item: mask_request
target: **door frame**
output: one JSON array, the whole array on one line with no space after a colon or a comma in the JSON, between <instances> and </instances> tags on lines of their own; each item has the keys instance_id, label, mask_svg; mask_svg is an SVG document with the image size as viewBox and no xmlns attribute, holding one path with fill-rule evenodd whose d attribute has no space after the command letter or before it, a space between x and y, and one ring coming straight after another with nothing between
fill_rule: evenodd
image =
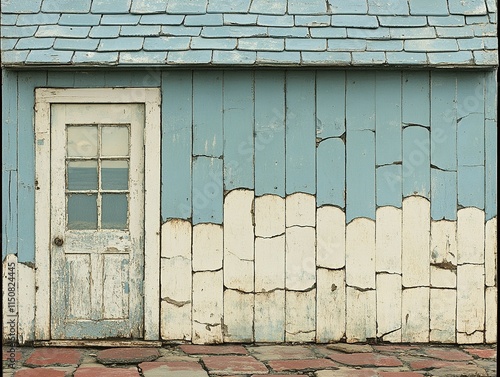
<instances>
[{"instance_id":1,"label":"door frame","mask_svg":"<svg viewBox=\"0 0 500 377\"><path fill-rule=\"evenodd\" d=\"M145 108L144 133L144 258L144 340L159 340L160 306L160 179L161 116L160 114L161 100L160 88L84 88L74 89L36 88L35 93L35 253L36 271L35 276L37 290L35 296L35 340L50 340L50 283L50 254L51 246L50 223L51 194L50 179L51 143L50 137L51 117L51 104L58 103L79 104L143 104Z\"/></svg>"}]
</instances>

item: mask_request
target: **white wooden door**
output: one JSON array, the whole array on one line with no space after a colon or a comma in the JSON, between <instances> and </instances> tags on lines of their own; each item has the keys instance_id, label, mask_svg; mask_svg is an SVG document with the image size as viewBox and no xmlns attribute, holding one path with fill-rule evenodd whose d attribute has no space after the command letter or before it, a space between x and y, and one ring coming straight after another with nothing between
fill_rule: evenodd
<instances>
[{"instance_id":1,"label":"white wooden door","mask_svg":"<svg viewBox=\"0 0 500 377\"><path fill-rule=\"evenodd\" d=\"M143 338L144 334L143 273L144 267L144 104L51 104L51 226L51 324L51 339Z\"/></svg>"}]
</instances>

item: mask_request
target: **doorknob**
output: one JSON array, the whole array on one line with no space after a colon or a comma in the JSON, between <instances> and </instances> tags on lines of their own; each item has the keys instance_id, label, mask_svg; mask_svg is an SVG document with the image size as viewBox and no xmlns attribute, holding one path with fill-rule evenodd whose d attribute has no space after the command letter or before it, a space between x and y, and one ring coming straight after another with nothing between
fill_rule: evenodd
<instances>
[{"instance_id":1,"label":"doorknob","mask_svg":"<svg viewBox=\"0 0 500 377\"><path fill-rule=\"evenodd\" d=\"M54 240L54 244L57 246L62 246L64 242L62 238L56 237Z\"/></svg>"}]
</instances>

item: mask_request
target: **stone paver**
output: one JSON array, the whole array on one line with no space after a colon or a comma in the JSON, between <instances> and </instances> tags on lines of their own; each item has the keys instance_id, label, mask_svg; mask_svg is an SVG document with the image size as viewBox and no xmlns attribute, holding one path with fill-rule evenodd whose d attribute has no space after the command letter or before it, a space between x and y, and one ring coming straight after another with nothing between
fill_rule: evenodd
<instances>
[{"instance_id":1,"label":"stone paver","mask_svg":"<svg viewBox=\"0 0 500 377\"><path fill-rule=\"evenodd\" d=\"M15 372L14 376L17 377L64 377L68 376L64 371L56 370L52 368L36 368L34 369L23 369L16 372Z\"/></svg>"},{"instance_id":2,"label":"stone paver","mask_svg":"<svg viewBox=\"0 0 500 377\"><path fill-rule=\"evenodd\" d=\"M133 367L127 368L116 368L104 367L81 367L75 372L74 377L135 377L141 377L137 369Z\"/></svg>"},{"instance_id":3,"label":"stone paver","mask_svg":"<svg viewBox=\"0 0 500 377\"><path fill-rule=\"evenodd\" d=\"M470 355L460 350L455 349L433 348L429 348L424 351L427 355L438 359L452 361L468 361L474 359Z\"/></svg>"},{"instance_id":4,"label":"stone paver","mask_svg":"<svg viewBox=\"0 0 500 377\"><path fill-rule=\"evenodd\" d=\"M344 368L340 368L337 370L326 370L314 372L316 377L378 377L377 372L372 369L360 369Z\"/></svg>"},{"instance_id":5,"label":"stone paver","mask_svg":"<svg viewBox=\"0 0 500 377\"><path fill-rule=\"evenodd\" d=\"M339 343L336 343L327 345L326 346L327 349L334 350L347 353L355 353L372 352L373 350L372 346L365 344L359 344Z\"/></svg>"},{"instance_id":6,"label":"stone paver","mask_svg":"<svg viewBox=\"0 0 500 377\"><path fill-rule=\"evenodd\" d=\"M424 374L416 372L406 372L402 371L396 372L384 372L382 371L378 373L380 377L424 377Z\"/></svg>"},{"instance_id":7,"label":"stone paver","mask_svg":"<svg viewBox=\"0 0 500 377\"><path fill-rule=\"evenodd\" d=\"M198 362L194 361L187 362L185 361L180 361L160 362L157 361L153 362L145 362L138 365L145 377L162 377L166 376L171 377L208 377L207 373Z\"/></svg>"},{"instance_id":8,"label":"stone paver","mask_svg":"<svg viewBox=\"0 0 500 377\"><path fill-rule=\"evenodd\" d=\"M286 371L316 370L321 369L332 368L338 365L328 359L303 359L301 360L275 360L269 361L268 365L275 371L279 372Z\"/></svg>"},{"instance_id":9,"label":"stone paver","mask_svg":"<svg viewBox=\"0 0 500 377\"><path fill-rule=\"evenodd\" d=\"M431 372L433 377L487 377L488 375L484 369L479 367L475 365L462 365L460 366L449 366L437 369L433 369Z\"/></svg>"},{"instance_id":10,"label":"stone paver","mask_svg":"<svg viewBox=\"0 0 500 377\"><path fill-rule=\"evenodd\" d=\"M67 365L78 364L82 356L82 352L76 349L66 348L56 348L51 347L47 348L38 348L34 350L34 351L26 361L24 365L31 366L38 366L61 365Z\"/></svg>"},{"instance_id":11,"label":"stone paver","mask_svg":"<svg viewBox=\"0 0 500 377\"><path fill-rule=\"evenodd\" d=\"M112 348L97 352L97 361L103 364L134 364L146 361L151 361L156 359L160 356L159 351L155 348Z\"/></svg>"},{"instance_id":12,"label":"stone paver","mask_svg":"<svg viewBox=\"0 0 500 377\"><path fill-rule=\"evenodd\" d=\"M226 355L231 354L246 355L247 351L244 347L239 345L217 346L190 345L182 345L178 347L183 351L188 354L199 355Z\"/></svg>"},{"instance_id":13,"label":"stone paver","mask_svg":"<svg viewBox=\"0 0 500 377\"><path fill-rule=\"evenodd\" d=\"M250 356L210 356L201 358L211 374L227 375L234 374L267 374L269 369L261 362Z\"/></svg>"},{"instance_id":14,"label":"stone paver","mask_svg":"<svg viewBox=\"0 0 500 377\"><path fill-rule=\"evenodd\" d=\"M495 358L496 356L496 350L492 349L485 349L469 348L465 348L464 351L465 351L472 355L482 358Z\"/></svg>"},{"instance_id":15,"label":"stone paver","mask_svg":"<svg viewBox=\"0 0 500 377\"><path fill-rule=\"evenodd\" d=\"M316 356L312 349L304 346L285 346L278 345L274 346L262 346L248 347L251 352L257 359L265 361L271 360L294 359L299 359L312 358L316 357Z\"/></svg>"},{"instance_id":16,"label":"stone paver","mask_svg":"<svg viewBox=\"0 0 500 377\"><path fill-rule=\"evenodd\" d=\"M439 368L451 367L455 367L460 368L465 366L468 364L465 362L458 362L442 360L430 359L424 359L414 358L409 360L409 365L412 370L427 370Z\"/></svg>"},{"instance_id":17,"label":"stone paver","mask_svg":"<svg viewBox=\"0 0 500 377\"><path fill-rule=\"evenodd\" d=\"M400 360L394 356L390 356L373 353L358 353L346 354L333 351L326 355L333 360L339 362L343 364L357 366L371 366L386 367L403 366Z\"/></svg>"}]
</instances>

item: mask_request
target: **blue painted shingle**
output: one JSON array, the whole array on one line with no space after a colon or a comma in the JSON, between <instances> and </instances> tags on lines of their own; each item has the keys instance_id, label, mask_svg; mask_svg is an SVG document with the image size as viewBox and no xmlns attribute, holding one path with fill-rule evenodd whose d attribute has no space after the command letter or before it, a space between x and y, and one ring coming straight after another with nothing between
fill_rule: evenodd
<instances>
[{"instance_id":1,"label":"blue painted shingle","mask_svg":"<svg viewBox=\"0 0 500 377\"><path fill-rule=\"evenodd\" d=\"M92 26L99 25L101 17L100 15L84 14L62 14L59 20L58 24L65 26Z\"/></svg>"},{"instance_id":2,"label":"blue painted shingle","mask_svg":"<svg viewBox=\"0 0 500 377\"><path fill-rule=\"evenodd\" d=\"M13 49L19 39L15 38L1 38L0 42L1 48L2 51L9 50Z\"/></svg>"},{"instance_id":3,"label":"blue painted shingle","mask_svg":"<svg viewBox=\"0 0 500 377\"><path fill-rule=\"evenodd\" d=\"M18 17L18 15L16 14L7 14L1 13L0 16L0 24L4 26L11 25L15 25L17 21Z\"/></svg>"},{"instance_id":4,"label":"blue painted shingle","mask_svg":"<svg viewBox=\"0 0 500 377\"><path fill-rule=\"evenodd\" d=\"M459 50L479 50L484 48L484 44L483 39L477 38L466 38L462 39L457 40L459 48Z\"/></svg>"},{"instance_id":5,"label":"blue painted shingle","mask_svg":"<svg viewBox=\"0 0 500 377\"><path fill-rule=\"evenodd\" d=\"M158 25L155 26L151 25L145 25L147 26L139 25L136 25L132 26L122 26L120 31L120 35L123 36L159 36L160 32L160 26Z\"/></svg>"},{"instance_id":6,"label":"blue painted shingle","mask_svg":"<svg viewBox=\"0 0 500 377\"><path fill-rule=\"evenodd\" d=\"M479 65L498 66L499 62L498 51L474 51L473 54L475 64Z\"/></svg>"},{"instance_id":7,"label":"blue painted shingle","mask_svg":"<svg viewBox=\"0 0 500 377\"><path fill-rule=\"evenodd\" d=\"M386 60L388 64L403 65L416 65L427 64L427 53L417 53L402 51L400 52L386 52Z\"/></svg>"},{"instance_id":8,"label":"blue painted shingle","mask_svg":"<svg viewBox=\"0 0 500 377\"><path fill-rule=\"evenodd\" d=\"M99 44L98 51L134 51L142 49L144 39L140 37L124 37L117 39L102 39Z\"/></svg>"},{"instance_id":9,"label":"blue painted shingle","mask_svg":"<svg viewBox=\"0 0 500 377\"><path fill-rule=\"evenodd\" d=\"M476 15L482 15L487 13L486 5L484 0L466 0L468 1L460 0L448 0L450 14Z\"/></svg>"},{"instance_id":10,"label":"blue painted shingle","mask_svg":"<svg viewBox=\"0 0 500 377\"><path fill-rule=\"evenodd\" d=\"M1 4L1 9L2 13L36 13L40 11L42 0L3 0Z\"/></svg>"},{"instance_id":11,"label":"blue painted shingle","mask_svg":"<svg viewBox=\"0 0 500 377\"><path fill-rule=\"evenodd\" d=\"M225 0L209 0L207 12L214 13L244 13L248 12L251 0L233 0L229 1Z\"/></svg>"},{"instance_id":12,"label":"blue painted shingle","mask_svg":"<svg viewBox=\"0 0 500 377\"><path fill-rule=\"evenodd\" d=\"M427 17L423 16L379 16L378 18L380 26L393 27L419 27L427 25Z\"/></svg>"},{"instance_id":13,"label":"blue painted shingle","mask_svg":"<svg viewBox=\"0 0 500 377\"><path fill-rule=\"evenodd\" d=\"M327 6L325 0L288 0L288 14L324 14L327 10Z\"/></svg>"},{"instance_id":14,"label":"blue painted shingle","mask_svg":"<svg viewBox=\"0 0 500 377\"><path fill-rule=\"evenodd\" d=\"M1 54L1 59L3 64L9 64L9 63L13 64L25 61L30 51L28 50L15 50L3 51L2 49Z\"/></svg>"},{"instance_id":15,"label":"blue painted shingle","mask_svg":"<svg viewBox=\"0 0 500 377\"><path fill-rule=\"evenodd\" d=\"M257 20L257 24L262 26L285 27L290 27L294 25L294 17L290 15L279 16L267 15L260 15Z\"/></svg>"},{"instance_id":16,"label":"blue painted shingle","mask_svg":"<svg viewBox=\"0 0 500 377\"><path fill-rule=\"evenodd\" d=\"M93 26L90 31L89 36L92 38L114 38L118 37L120 30L120 26Z\"/></svg>"},{"instance_id":17,"label":"blue painted shingle","mask_svg":"<svg viewBox=\"0 0 500 377\"><path fill-rule=\"evenodd\" d=\"M284 51L284 39L278 38L240 38L238 41L238 49L242 50L261 51Z\"/></svg>"},{"instance_id":18,"label":"blue painted shingle","mask_svg":"<svg viewBox=\"0 0 500 377\"><path fill-rule=\"evenodd\" d=\"M21 14L18 16L16 25L20 26L35 25L40 25L57 24L60 17L59 13L54 14L42 13L38 13L34 14Z\"/></svg>"},{"instance_id":19,"label":"blue painted shingle","mask_svg":"<svg viewBox=\"0 0 500 377\"><path fill-rule=\"evenodd\" d=\"M436 37L435 29L431 27L423 27L419 28L390 28L391 39L413 39L432 38Z\"/></svg>"},{"instance_id":20,"label":"blue painted shingle","mask_svg":"<svg viewBox=\"0 0 500 377\"><path fill-rule=\"evenodd\" d=\"M196 36L200 35L202 28L200 27L186 27L182 26L178 27L174 26L163 26L162 29L162 35L181 36Z\"/></svg>"},{"instance_id":21,"label":"blue painted shingle","mask_svg":"<svg viewBox=\"0 0 500 377\"><path fill-rule=\"evenodd\" d=\"M73 57L72 62L76 64L81 63L83 64L88 63L116 63L118 60L118 52L91 52L77 51Z\"/></svg>"},{"instance_id":22,"label":"blue painted shingle","mask_svg":"<svg viewBox=\"0 0 500 377\"><path fill-rule=\"evenodd\" d=\"M133 15L127 14L129 15L103 15L101 21L101 25L136 25L138 24L140 19L141 19L141 16L137 15Z\"/></svg>"},{"instance_id":23,"label":"blue painted shingle","mask_svg":"<svg viewBox=\"0 0 500 377\"><path fill-rule=\"evenodd\" d=\"M180 25L183 23L185 16L183 15L179 15L157 14L149 14L147 15L143 15L140 19L140 24L151 25Z\"/></svg>"},{"instance_id":24,"label":"blue painted shingle","mask_svg":"<svg viewBox=\"0 0 500 377\"><path fill-rule=\"evenodd\" d=\"M366 48L366 40L358 39L360 40L354 39L328 39L328 51L364 51Z\"/></svg>"},{"instance_id":25,"label":"blue painted shingle","mask_svg":"<svg viewBox=\"0 0 500 377\"><path fill-rule=\"evenodd\" d=\"M460 26L465 25L465 17L461 15L449 15L447 16L431 16L427 17L428 22L430 26Z\"/></svg>"},{"instance_id":26,"label":"blue painted shingle","mask_svg":"<svg viewBox=\"0 0 500 377\"><path fill-rule=\"evenodd\" d=\"M259 16L252 14L224 14L223 17L223 24L226 25L256 25L257 23L257 17Z\"/></svg>"},{"instance_id":27,"label":"blue painted shingle","mask_svg":"<svg viewBox=\"0 0 500 377\"><path fill-rule=\"evenodd\" d=\"M386 60L384 52L374 51L370 52L367 51L363 52L352 52L352 65L366 65L383 64Z\"/></svg>"},{"instance_id":28,"label":"blue painted shingle","mask_svg":"<svg viewBox=\"0 0 500 377\"><path fill-rule=\"evenodd\" d=\"M243 64L251 65L255 63L256 59L256 52L242 51L214 51L212 61L213 64Z\"/></svg>"},{"instance_id":29,"label":"blue painted shingle","mask_svg":"<svg viewBox=\"0 0 500 377\"><path fill-rule=\"evenodd\" d=\"M34 64L38 63L38 64L50 62L51 63L66 64L70 63L74 52L72 51L57 51L50 49L45 50L32 50L29 54L26 59L26 64Z\"/></svg>"},{"instance_id":30,"label":"blue painted shingle","mask_svg":"<svg viewBox=\"0 0 500 377\"><path fill-rule=\"evenodd\" d=\"M342 0L328 0L329 6L329 10L330 8L332 14L367 14L368 10L367 1L365 0L352 0L348 1Z\"/></svg>"},{"instance_id":31,"label":"blue painted shingle","mask_svg":"<svg viewBox=\"0 0 500 377\"><path fill-rule=\"evenodd\" d=\"M190 44L191 49L196 50L211 50L209 49L218 50L232 50L236 48L237 40L236 38L219 38L215 39L213 38L193 37L191 40L191 46Z\"/></svg>"},{"instance_id":32,"label":"blue painted shingle","mask_svg":"<svg viewBox=\"0 0 500 377\"><path fill-rule=\"evenodd\" d=\"M207 27L203 27L201 35L204 37L213 38L236 37L250 37L265 36L267 33L267 27L251 26L229 26L213 27L209 26Z\"/></svg>"},{"instance_id":33,"label":"blue painted shingle","mask_svg":"<svg viewBox=\"0 0 500 377\"><path fill-rule=\"evenodd\" d=\"M351 53L345 52L334 52L324 51L322 52L305 52L301 53L302 59L302 64L318 65L322 65L341 64L343 65L351 63Z\"/></svg>"},{"instance_id":34,"label":"blue painted shingle","mask_svg":"<svg viewBox=\"0 0 500 377\"><path fill-rule=\"evenodd\" d=\"M23 38L19 40L16 46L16 49L21 50L48 49L52 47L54 43L54 38L42 38L30 37L28 38ZM74 43L73 45L73 50L74 48Z\"/></svg>"},{"instance_id":35,"label":"blue painted shingle","mask_svg":"<svg viewBox=\"0 0 500 377\"><path fill-rule=\"evenodd\" d=\"M38 29L35 35L38 37L56 37L79 38L84 38L88 36L91 27L87 27L75 26L75 27L55 25L41 25Z\"/></svg>"},{"instance_id":36,"label":"blue painted shingle","mask_svg":"<svg viewBox=\"0 0 500 377\"><path fill-rule=\"evenodd\" d=\"M303 37L305 38L309 36L309 28L305 27L283 28L273 27L269 27L268 30L268 36L272 38L277 37Z\"/></svg>"},{"instance_id":37,"label":"blue painted shingle","mask_svg":"<svg viewBox=\"0 0 500 377\"><path fill-rule=\"evenodd\" d=\"M60 38L56 38L54 45L54 50L74 50L75 46L75 39ZM78 46L79 50L84 51L92 51L96 50L99 42L99 40L95 39L87 39L78 41Z\"/></svg>"},{"instance_id":38,"label":"blue painted shingle","mask_svg":"<svg viewBox=\"0 0 500 377\"><path fill-rule=\"evenodd\" d=\"M295 25L297 26L320 27L326 26L330 26L331 22L331 16L327 15L317 15L313 16L303 15L297 15L295 16L294 17Z\"/></svg>"},{"instance_id":39,"label":"blue painted shingle","mask_svg":"<svg viewBox=\"0 0 500 377\"><path fill-rule=\"evenodd\" d=\"M474 35L476 36L480 36L484 37L486 36L490 36L494 37L497 36L497 30L496 25L492 24L489 24L485 25L471 25L474 31Z\"/></svg>"},{"instance_id":40,"label":"blue painted shingle","mask_svg":"<svg viewBox=\"0 0 500 377\"><path fill-rule=\"evenodd\" d=\"M435 28L437 36L441 38L464 38L473 37L474 35L474 30L470 27L465 26L463 27L437 27Z\"/></svg>"},{"instance_id":41,"label":"blue painted shingle","mask_svg":"<svg viewBox=\"0 0 500 377\"><path fill-rule=\"evenodd\" d=\"M484 43L484 47L489 50L494 49L498 49L498 38L494 37L486 37L484 38L483 39ZM460 40L459 41L460 43Z\"/></svg>"},{"instance_id":42,"label":"blue painted shingle","mask_svg":"<svg viewBox=\"0 0 500 377\"><path fill-rule=\"evenodd\" d=\"M1 35L3 38L16 37L18 38L27 37L33 36L37 30L38 26L24 26L20 27L16 26L2 26L1 31Z\"/></svg>"},{"instance_id":43,"label":"blue painted shingle","mask_svg":"<svg viewBox=\"0 0 500 377\"><path fill-rule=\"evenodd\" d=\"M169 0L167 7L167 13L178 14L202 14L206 13L207 1L205 0Z\"/></svg>"},{"instance_id":44,"label":"blue painted shingle","mask_svg":"<svg viewBox=\"0 0 500 377\"><path fill-rule=\"evenodd\" d=\"M485 24L489 23L489 19L488 15L468 15L470 16L465 16L466 24Z\"/></svg>"},{"instance_id":45,"label":"blue painted shingle","mask_svg":"<svg viewBox=\"0 0 500 377\"><path fill-rule=\"evenodd\" d=\"M411 40L405 41L404 46L405 51L414 52L441 51L441 52L448 51L458 51L458 45L455 39L424 39L420 40Z\"/></svg>"},{"instance_id":46,"label":"blue painted shingle","mask_svg":"<svg viewBox=\"0 0 500 377\"><path fill-rule=\"evenodd\" d=\"M310 30L310 34L312 38L344 38L348 35L347 34L346 28L341 28L330 27L326 28L311 28Z\"/></svg>"},{"instance_id":47,"label":"blue painted shingle","mask_svg":"<svg viewBox=\"0 0 500 377\"><path fill-rule=\"evenodd\" d=\"M92 0L92 5L91 12L94 13L110 14L123 13L129 13L131 5L131 0Z\"/></svg>"},{"instance_id":48,"label":"blue painted shingle","mask_svg":"<svg viewBox=\"0 0 500 377\"><path fill-rule=\"evenodd\" d=\"M326 51L326 39L313 39L293 38L285 39L285 49L291 51Z\"/></svg>"},{"instance_id":49,"label":"blue painted shingle","mask_svg":"<svg viewBox=\"0 0 500 377\"><path fill-rule=\"evenodd\" d=\"M332 15L331 21L332 25L337 27L341 26L346 27L372 28L376 28L379 26L378 21L376 16L358 15L354 16L348 15Z\"/></svg>"},{"instance_id":50,"label":"blue painted shingle","mask_svg":"<svg viewBox=\"0 0 500 377\"><path fill-rule=\"evenodd\" d=\"M408 15L409 13L408 2L405 0L368 0L368 6L369 14L374 15Z\"/></svg>"},{"instance_id":51,"label":"blue painted shingle","mask_svg":"<svg viewBox=\"0 0 500 377\"><path fill-rule=\"evenodd\" d=\"M380 41L368 40L367 43L367 51L402 51L403 49L403 41L401 40L392 40Z\"/></svg>"},{"instance_id":52,"label":"blue painted shingle","mask_svg":"<svg viewBox=\"0 0 500 377\"><path fill-rule=\"evenodd\" d=\"M443 52L438 52L428 53L428 59L430 64L440 65L445 64L473 64L474 62L473 56L471 51L459 51L455 53Z\"/></svg>"},{"instance_id":53,"label":"blue painted shingle","mask_svg":"<svg viewBox=\"0 0 500 377\"><path fill-rule=\"evenodd\" d=\"M158 51L181 50L186 50L189 48L190 40L192 40L188 37L160 37L158 38L145 38L143 48L147 51Z\"/></svg>"},{"instance_id":54,"label":"blue painted shingle","mask_svg":"<svg viewBox=\"0 0 500 377\"><path fill-rule=\"evenodd\" d=\"M81 0L77 1L59 0L43 0L43 4L41 8L42 12L53 13L59 12L64 13L88 13L90 10L92 0Z\"/></svg>"},{"instance_id":55,"label":"blue painted shingle","mask_svg":"<svg viewBox=\"0 0 500 377\"><path fill-rule=\"evenodd\" d=\"M203 15L188 15L185 17L184 24L186 26L223 26L223 14L205 14Z\"/></svg>"},{"instance_id":56,"label":"blue painted shingle","mask_svg":"<svg viewBox=\"0 0 500 377\"><path fill-rule=\"evenodd\" d=\"M152 52L140 51L136 51L132 52L120 52L119 57L119 63L126 64L145 64L143 65L152 64L161 64L165 63L166 59L167 53L166 51L156 51Z\"/></svg>"},{"instance_id":57,"label":"blue painted shingle","mask_svg":"<svg viewBox=\"0 0 500 377\"><path fill-rule=\"evenodd\" d=\"M211 62L212 56L212 51L200 50L190 50L186 51L176 51L168 52L167 59L167 64L206 64Z\"/></svg>"},{"instance_id":58,"label":"blue painted shingle","mask_svg":"<svg viewBox=\"0 0 500 377\"><path fill-rule=\"evenodd\" d=\"M166 10L166 6L167 0L132 0L131 13L145 14L158 13L164 13Z\"/></svg>"},{"instance_id":59,"label":"blue painted shingle","mask_svg":"<svg viewBox=\"0 0 500 377\"><path fill-rule=\"evenodd\" d=\"M433 16L448 15L449 13L448 11L447 0L412 0L409 2L410 10L410 14L415 15L422 15Z\"/></svg>"},{"instance_id":60,"label":"blue painted shingle","mask_svg":"<svg viewBox=\"0 0 500 377\"><path fill-rule=\"evenodd\" d=\"M368 29L348 28L346 29L348 38L361 39L368 39L366 40L374 39L378 39L382 40L386 39L390 39L390 29L388 28L381 27L376 29Z\"/></svg>"},{"instance_id":61,"label":"blue painted shingle","mask_svg":"<svg viewBox=\"0 0 500 377\"><path fill-rule=\"evenodd\" d=\"M257 54L257 63L277 63L296 64L300 64L301 59L299 52L276 52L259 51Z\"/></svg>"},{"instance_id":62,"label":"blue painted shingle","mask_svg":"<svg viewBox=\"0 0 500 377\"><path fill-rule=\"evenodd\" d=\"M285 15L287 8L287 0L253 0L250 9L250 13L266 14L270 14Z\"/></svg>"}]
</instances>

